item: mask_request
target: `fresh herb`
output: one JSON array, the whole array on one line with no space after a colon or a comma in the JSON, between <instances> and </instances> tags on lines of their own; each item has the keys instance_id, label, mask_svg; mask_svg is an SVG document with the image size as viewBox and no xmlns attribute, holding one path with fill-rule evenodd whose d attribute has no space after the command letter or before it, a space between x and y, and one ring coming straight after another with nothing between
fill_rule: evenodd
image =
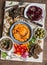
<instances>
[{"instance_id":1,"label":"fresh herb","mask_svg":"<svg viewBox=\"0 0 47 65\"><path fill-rule=\"evenodd\" d=\"M2 58L6 58L7 54L6 52L1 52L2 56Z\"/></svg>"},{"instance_id":2,"label":"fresh herb","mask_svg":"<svg viewBox=\"0 0 47 65\"><path fill-rule=\"evenodd\" d=\"M35 43L36 38L33 36L31 40L28 42L30 43L28 47L28 48L32 47L30 46Z\"/></svg>"},{"instance_id":3,"label":"fresh herb","mask_svg":"<svg viewBox=\"0 0 47 65\"><path fill-rule=\"evenodd\" d=\"M29 43L32 44L30 43L35 43L36 38L33 36Z\"/></svg>"}]
</instances>

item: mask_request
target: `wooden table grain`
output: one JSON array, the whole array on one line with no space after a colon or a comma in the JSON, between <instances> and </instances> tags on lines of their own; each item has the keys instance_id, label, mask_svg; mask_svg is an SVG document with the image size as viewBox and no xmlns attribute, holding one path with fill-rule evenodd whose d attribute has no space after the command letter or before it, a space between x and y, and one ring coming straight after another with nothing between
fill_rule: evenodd
<instances>
[{"instance_id":1,"label":"wooden table grain","mask_svg":"<svg viewBox=\"0 0 47 65\"><path fill-rule=\"evenodd\" d=\"M43 56L43 62L42 63L30 62L25 62L15 61L3 60L5 61L1 60L0 61L0 65L47 65L47 36L44 41L44 46L43 53L44 51ZM1 36L2 27L3 19L3 11L4 1L7 1L5 0L0 0L0 38ZM46 15L45 26L46 32L47 30L47 0L24 0L24 2L29 2L38 3L42 3L46 4ZM20 1L22 0L10 0L12 1ZM11 1L9 0L7 0L9 1Z\"/></svg>"}]
</instances>

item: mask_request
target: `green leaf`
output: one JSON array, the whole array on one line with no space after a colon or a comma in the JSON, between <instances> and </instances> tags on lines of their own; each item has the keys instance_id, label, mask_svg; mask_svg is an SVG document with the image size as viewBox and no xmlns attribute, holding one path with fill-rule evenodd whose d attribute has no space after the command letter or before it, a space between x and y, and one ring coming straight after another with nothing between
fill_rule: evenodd
<instances>
[{"instance_id":1,"label":"green leaf","mask_svg":"<svg viewBox=\"0 0 47 65\"><path fill-rule=\"evenodd\" d=\"M29 44L35 43L36 38L33 36L29 43L31 43Z\"/></svg>"},{"instance_id":2,"label":"green leaf","mask_svg":"<svg viewBox=\"0 0 47 65\"><path fill-rule=\"evenodd\" d=\"M1 52L2 58L6 58L7 54L6 52Z\"/></svg>"},{"instance_id":3,"label":"green leaf","mask_svg":"<svg viewBox=\"0 0 47 65\"><path fill-rule=\"evenodd\" d=\"M36 38L33 36L31 40L28 42L30 43L28 47L29 48L31 48L31 45L35 43Z\"/></svg>"}]
</instances>

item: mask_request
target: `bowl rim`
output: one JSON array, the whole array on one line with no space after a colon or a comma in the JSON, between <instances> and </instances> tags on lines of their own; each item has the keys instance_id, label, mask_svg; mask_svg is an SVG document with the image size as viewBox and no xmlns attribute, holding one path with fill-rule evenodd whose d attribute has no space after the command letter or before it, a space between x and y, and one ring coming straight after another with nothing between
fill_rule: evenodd
<instances>
[{"instance_id":1,"label":"bowl rim","mask_svg":"<svg viewBox=\"0 0 47 65\"><path fill-rule=\"evenodd\" d=\"M15 43L20 44L26 43L30 41L33 35L33 31L30 24L28 22L24 21L20 21L16 22L11 26L10 31L10 36ZM21 42L15 39L14 38L12 34L12 30L15 25L19 24L20 23L25 24L29 27L32 32L32 34L28 40L24 42Z\"/></svg>"}]
</instances>

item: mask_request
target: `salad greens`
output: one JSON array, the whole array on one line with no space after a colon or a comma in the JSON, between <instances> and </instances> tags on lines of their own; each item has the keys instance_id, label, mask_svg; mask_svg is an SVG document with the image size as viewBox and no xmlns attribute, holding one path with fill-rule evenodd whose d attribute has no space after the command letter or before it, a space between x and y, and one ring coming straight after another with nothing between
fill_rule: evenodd
<instances>
[{"instance_id":1,"label":"salad greens","mask_svg":"<svg viewBox=\"0 0 47 65\"><path fill-rule=\"evenodd\" d=\"M35 43L36 38L33 36L31 40L29 42L30 44Z\"/></svg>"},{"instance_id":2,"label":"salad greens","mask_svg":"<svg viewBox=\"0 0 47 65\"><path fill-rule=\"evenodd\" d=\"M5 52L1 52L2 56L2 58L5 58L9 55Z\"/></svg>"},{"instance_id":3,"label":"salad greens","mask_svg":"<svg viewBox=\"0 0 47 65\"><path fill-rule=\"evenodd\" d=\"M30 48L33 43L34 45L36 38L33 36L31 40L28 42L30 43L28 47Z\"/></svg>"}]
</instances>

